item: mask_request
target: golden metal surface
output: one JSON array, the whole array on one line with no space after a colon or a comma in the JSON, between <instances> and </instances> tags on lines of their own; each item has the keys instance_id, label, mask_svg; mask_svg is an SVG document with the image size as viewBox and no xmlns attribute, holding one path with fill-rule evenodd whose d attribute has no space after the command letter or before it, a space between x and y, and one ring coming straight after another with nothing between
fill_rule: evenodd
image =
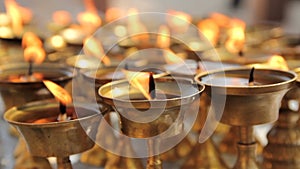
<instances>
[{"instance_id":1,"label":"golden metal surface","mask_svg":"<svg viewBox=\"0 0 300 169\"><path fill-rule=\"evenodd\" d=\"M122 132L126 135L137 138L145 138L159 135L167 130L172 124L175 127L167 133L166 137L172 137L181 133L183 125L183 114L179 114L180 109L184 110L188 110L192 103L198 101L200 94L203 90L204 86L200 85L195 88L195 84L191 80L179 78L164 77L155 79L156 91L162 91L167 94L175 95L174 98L157 99L151 100L146 100L137 89L130 87L129 82L122 80L115 81L104 85L99 89L99 95L104 102L114 107L115 110L119 113L121 124ZM162 168L159 157L150 155L154 153L158 143L148 143L149 150L151 150L148 160L147 168ZM127 114L136 119L134 120L146 119L151 117L155 112L163 110L155 119L146 123L131 120L126 118ZM114 94L114 90L121 91L116 93ZM123 97L124 96L129 96L129 98ZM147 111L146 113L142 113L143 111Z\"/></svg>"},{"instance_id":2,"label":"golden metal surface","mask_svg":"<svg viewBox=\"0 0 300 169\"><path fill-rule=\"evenodd\" d=\"M221 122L230 125L239 127L238 151L238 159L234 167L236 169L255 169L260 168L256 161L255 149L256 145L253 133L253 125L268 123L277 120L280 106L281 100L284 95L293 86L296 79L296 75L295 73L276 70L258 69L255 70L254 79L266 82L259 85L250 86L246 84L240 85L236 84L232 81L226 86L223 80L223 85L210 83L202 79L206 78L223 77L230 79L231 78L236 79L243 78L248 79L250 70L249 68L239 68L237 69L229 69L221 71L216 71L199 75L194 79L199 83L203 82L206 86L206 92L209 96L218 97L222 97L226 96L225 107L221 118ZM212 99L212 106L217 109L218 109L219 102Z\"/></svg>"},{"instance_id":3,"label":"golden metal surface","mask_svg":"<svg viewBox=\"0 0 300 169\"><path fill-rule=\"evenodd\" d=\"M299 110L291 110L289 102L292 101L296 101L296 104L300 105L300 89L295 85L283 98L280 111L279 118L276 124L270 131L267 136L268 140L268 145L264 148L263 155L264 159L263 164L264 168L267 169L291 168L300 168L300 161L299 159L300 155L299 142L300 144ZM300 69L293 70L299 75L300 73Z\"/></svg>"},{"instance_id":4,"label":"golden metal surface","mask_svg":"<svg viewBox=\"0 0 300 169\"><path fill-rule=\"evenodd\" d=\"M221 121L223 123L236 126L240 126L255 125L267 123L272 122L277 120L281 101L284 95L293 85L296 79L296 75L292 72L280 71L281 70L256 69L255 72L256 79L260 79L263 81L267 78L270 84L266 84L250 86L245 85L243 86L237 86L231 85L226 87L222 86L207 84L200 79L207 78L213 78L213 76L222 76L224 72L224 76L229 76L232 78L237 78L239 77L248 79L249 77L250 68L240 68L236 69L226 69L225 72L221 71L216 71L197 75L195 79L198 83L203 83L207 86L205 92L209 95L214 95L217 99L219 95L221 97L226 97L225 105ZM212 106L220 106L216 101L212 100ZM224 80L222 84L225 84Z\"/></svg>"},{"instance_id":5,"label":"golden metal surface","mask_svg":"<svg viewBox=\"0 0 300 169\"><path fill-rule=\"evenodd\" d=\"M13 106L18 106L26 103L31 101L35 101L43 99L48 99L53 97L48 91L45 87L42 81L30 82L12 82L7 80L8 76L15 75L21 75L19 74L27 75L29 63L11 63L13 64L0 65L0 92L6 108L7 109ZM38 72L44 74L44 79L48 79L53 81L60 85L64 85L73 78L73 69L65 66L66 65L52 64L48 63L44 63L40 65L33 65L33 72Z\"/></svg>"},{"instance_id":6,"label":"golden metal surface","mask_svg":"<svg viewBox=\"0 0 300 169\"><path fill-rule=\"evenodd\" d=\"M9 123L16 127L25 139L30 152L33 156L46 157L57 157L57 160L59 167L63 166L67 168L71 168L69 157L70 155L80 153L93 147L94 145L93 139L96 134L98 125L101 119L101 117L97 110L94 110L86 104L77 104L76 111L78 119L62 122L52 122L41 124L36 124L28 122L29 121L45 118L54 117L58 116L59 112L59 104L54 100L47 100L43 101L32 102L18 107L14 107L5 112L4 117ZM106 113L111 109L101 104L101 112ZM68 105L68 109L74 112L74 107L72 105Z\"/></svg>"},{"instance_id":7,"label":"golden metal surface","mask_svg":"<svg viewBox=\"0 0 300 169\"><path fill-rule=\"evenodd\" d=\"M199 143L198 142L189 156L187 156L187 160L183 166L182 169L226 169L228 168L221 157L220 156L220 152L219 152L211 139L208 139L207 141L201 144Z\"/></svg>"}]
</instances>

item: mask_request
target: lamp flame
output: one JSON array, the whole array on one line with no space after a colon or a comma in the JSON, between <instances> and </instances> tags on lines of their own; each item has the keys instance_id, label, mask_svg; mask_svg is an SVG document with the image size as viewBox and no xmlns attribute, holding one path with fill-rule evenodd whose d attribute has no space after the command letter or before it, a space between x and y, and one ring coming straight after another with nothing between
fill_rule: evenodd
<instances>
[{"instance_id":1,"label":"lamp flame","mask_svg":"<svg viewBox=\"0 0 300 169\"><path fill-rule=\"evenodd\" d=\"M63 88L57 84L49 80L43 80L43 82L45 85L49 90L55 97L58 101L65 105L70 104L72 102L72 98L70 94Z\"/></svg>"},{"instance_id":2,"label":"lamp flame","mask_svg":"<svg viewBox=\"0 0 300 169\"><path fill-rule=\"evenodd\" d=\"M288 65L286 61L282 56L278 55L272 55L268 60L267 62L259 64L252 64L248 66L255 66L257 68L266 68L277 69L287 71L289 70Z\"/></svg>"},{"instance_id":3,"label":"lamp flame","mask_svg":"<svg viewBox=\"0 0 300 169\"><path fill-rule=\"evenodd\" d=\"M121 17L122 17L122 12L120 8L112 7L110 8L108 8L105 13L105 19L107 23L111 22Z\"/></svg>"},{"instance_id":4,"label":"lamp flame","mask_svg":"<svg viewBox=\"0 0 300 169\"><path fill-rule=\"evenodd\" d=\"M101 26L102 22L101 18L96 14L92 12L87 11L85 12L81 12L77 15L77 19L80 24L81 25L85 28L90 28L88 27L96 28Z\"/></svg>"},{"instance_id":5,"label":"lamp flame","mask_svg":"<svg viewBox=\"0 0 300 169\"><path fill-rule=\"evenodd\" d=\"M32 32L28 32L24 33L24 34L22 38L22 47L25 48L29 46L34 46L41 47L43 46L42 42L38 36Z\"/></svg>"},{"instance_id":6,"label":"lamp flame","mask_svg":"<svg viewBox=\"0 0 300 169\"><path fill-rule=\"evenodd\" d=\"M212 13L210 16L211 20L212 18L216 24L220 27L225 28L229 26L230 24L231 19L227 16L223 14L219 13Z\"/></svg>"},{"instance_id":7,"label":"lamp flame","mask_svg":"<svg viewBox=\"0 0 300 169\"><path fill-rule=\"evenodd\" d=\"M226 42L225 41L225 46L228 51L232 53L238 53L242 51L244 46L245 40L245 29L246 25L244 21L237 19L233 19L231 22L230 28L228 30L228 38Z\"/></svg>"},{"instance_id":8,"label":"lamp flame","mask_svg":"<svg viewBox=\"0 0 300 169\"><path fill-rule=\"evenodd\" d=\"M24 49L24 57L25 61L34 63L39 64L43 62L45 58L46 54L43 48L36 46L30 46Z\"/></svg>"},{"instance_id":9,"label":"lamp flame","mask_svg":"<svg viewBox=\"0 0 300 169\"><path fill-rule=\"evenodd\" d=\"M173 64L182 63L183 61L183 59L177 55L172 51L169 49L168 50L164 50L164 54L163 55L166 63L169 64Z\"/></svg>"},{"instance_id":10,"label":"lamp flame","mask_svg":"<svg viewBox=\"0 0 300 169\"><path fill-rule=\"evenodd\" d=\"M131 85L137 89L143 94L146 99L151 100L152 100L151 94L149 92L150 88L149 84L150 78L150 73L148 72L137 72L125 70L123 70L124 74L125 74L126 78L130 84Z\"/></svg>"},{"instance_id":11,"label":"lamp flame","mask_svg":"<svg viewBox=\"0 0 300 169\"><path fill-rule=\"evenodd\" d=\"M129 36L130 34L131 36L130 38L137 44L145 45L149 43L149 35L145 26L139 19L138 12L138 10L134 8L130 8L128 11L128 19L127 24Z\"/></svg>"},{"instance_id":12,"label":"lamp flame","mask_svg":"<svg viewBox=\"0 0 300 169\"><path fill-rule=\"evenodd\" d=\"M217 43L219 36L219 32L220 32L218 24L212 19L204 19L206 20L199 21L199 23L197 25L199 29L200 30L199 35L202 36L201 34L202 34L207 38L209 42L215 46Z\"/></svg>"},{"instance_id":13,"label":"lamp flame","mask_svg":"<svg viewBox=\"0 0 300 169\"><path fill-rule=\"evenodd\" d=\"M70 24L72 20L71 18L71 14L67 11L63 10L58 10L60 11L55 11L52 15L52 20L56 23L62 25L68 25Z\"/></svg>"},{"instance_id":14,"label":"lamp flame","mask_svg":"<svg viewBox=\"0 0 300 169\"><path fill-rule=\"evenodd\" d=\"M111 62L109 58L104 52L102 45L102 43L98 40L93 37L91 37L87 39L86 38L83 49L85 54L88 55L90 55L96 57L100 59L104 65L108 66L112 63Z\"/></svg>"},{"instance_id":15,"label":"lamp flame","mask_svg":"<svg viewBox=\"0 0 300 169\"><path fill-rule=\"evenodd\" d=\"M161 48L165 48L165 49L170 47L170 32L169 28L165 25L163 25L159 27L157 40L156 45L157 43L157 47Z\"/></svg>"},{"instance_id":16,"label":"lamp flame","mask_svg":"<svg viewBox=\"0 0 300 169\"><path fill-rule=\"evenodd\" d=\"M273 55L267 62L267 64L274 68L287 71L289 70L288 65L286 61L282 56L278 55Z\"/></svg>"},{"instance_id":17,"label":"lamp flame","mask_svg":"<svg viewBox=\"0 0 300 169\"><path fill-rule=\"evenodd\" d=\"M182 33L186 32L188 28L191 21L192 21L192 17L188 14L180 11L170 10L167 13L170 15L168 16L167 17L167 22L169 26L173 30L177 33Z\"/></svg>"},{"instance_id":18,"label":"lamp flame","mask_svg":"<svg viewBox=\"0 0 300 169\"><path fill-rule=\"evenodd\" d=\"M14 0L6 0L4 1L7 12L10 17L12 21L12 27L13 31L17 36L21 36L23 30L22 17L22 16L18 7L18 5L16 1Z\"/></svg>"}]
</instances>

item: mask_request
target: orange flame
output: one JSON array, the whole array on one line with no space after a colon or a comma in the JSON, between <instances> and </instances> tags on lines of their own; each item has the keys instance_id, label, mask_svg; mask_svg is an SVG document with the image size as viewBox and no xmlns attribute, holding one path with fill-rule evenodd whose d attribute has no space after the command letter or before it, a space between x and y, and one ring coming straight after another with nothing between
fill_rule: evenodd
<instances>
[{"instance_id":1,"label":"orange flame","mask_svg":"<svg viewBox=\"0 0 300 169\"><path fill-rule=\"evenodd\" d=\"M80 24L81 25L85 28L90 28L88 27L96 28L101 26L102 22L101 18L96 14L92 12L86 11L87 12L82 12L77 15L77 19Z\"/></svg>"},{"instance_id":2,"label":"orange flame","mask_svg":"<svg viewBox=\"0 0 300 169\"><path fill-rule=\"evenodd\" d=\"M53 82L48 80L43 80L43 82L45 85L49 90L55 97L58 100L65 105L66 105L72 102L72 98L71 96L65 89Z\"/></svg>"},{"instance_id":3,"label":"orange flame","mask_svg":"<svg viewBox=\"0 0 300 169\"><path fill-rule=\"evenodd\" d=\"M106 22L111 22L121 17L122 17L122 12L120 8L112 7L110 8L108 8L105 13L105 18Z\"/></svg>"},{"instance_id":4,"label":"orange flame","mask_svg":"<svg viewBox=\"0 0 300 169\"><path fill-rule=\"evenodd\" d=\"M169 16L167 18L167 22L170 28L172 28L175 32L180 33L186 32L188 28L191 21L192 21L192 17L188 14L180 11L170 10L168 12Z\"/></svg>"},{"instance_id":5,"label":"orange flame","mask_svg":"<svg viewBox=\"0 0 300 169\"><path fill-rule=\"evenodd\" d=\"M108 56L105 55L102 45L102 43L98 40L93 37L91 37L87 39L86 38L83 49L85 54L88 55L90 55L98 58L102 61L104 65L108 66L112 63L111 62Z\"/></svg>"},{"instance_id":6,"label":"orange flame","mask_svg":"<svg viewBox=\"0 0 300 169\"><path fill-rule=\"evenodd\" d=\"M25 48L29 46L34 46L41 47L43 46L42 42L38 36L32 32L28 32L24 33L24 34L22 38L22 47Z\"/></svg>"},{"instance_id":7,"label":"orange flame","mask_svg":"<svg viewBox=\"0 0 300 169\"><path fill-rule=\"evenodd\" d=\"M149 91L149 72L137 72L125 70L123 70L124 74L125 74L126 78L131 85L137 89L143 94L146 99L150 100L152 99L151 96L148 91Z\"/></svg>"},{"instance_id":8,"label":"orange flame","mask_svg":"<svg viewBox=\"0 0 300 169\"><path fill-rule=\"evenodd\" d=\"M94 13L97 13L97 9L95 5L94 0L84 0L84 4L87 11Z\"/></svg>"},{"instance_id":9,"label":"orange flame","mask_svg":"<svg viewBox=\"0 0 300 169\"><path fill-rule=\"evenodd\" d=\"M169 48L170 44L170 32L167 26L163 25L159 27L157 41L156 43L159 48Z\"/></svg>"},{"instance_id":10,"label":"orange flame","mask_svg":"<svg viewBox=\"0 0 300 169\"><path fill-rule=\"evenodd\" d=\"M138 10L134 8L130 8L128 11L128 22L127 24L128 28L128 32L130 36L131 34L130 38L133 39L131 40L138 44L144 45L149 43L149 35L145 26L142 22L140 22L138 14Z\"/></svg>"},{"instance_id":11,"label":"orange flame","mask_svg":"<svg viewBox=\"0 0 300 169\"><path fill-rule=\"evenodd\" d=\"M282 56L278 55L274 55L270 57L266 63L256 64L247 65L252 67L253 67L253 66L257 68L267 68L283 70L287 71L289 70L288 65L286 61Z\"/></svg>"},{"instance_id":12,"label":"orange flame","mask_svg":"<svg viewBox=\"0 0 300 169\"><path fill-rule=\"evenodd\" d=\"M21 14L22 22L24 24L28 24L32 19L33 15L32 11L28 8L22 6L18 6L18 8Z\"/></svg>"},{"instance_id":13,"label":"orange flame","mask_svg":"<svg viewBox=\"0 0 300 169\"><path fill-rule=\"evenodd\" d=\"M32 62L38 64L42 63L44 61L46 54L43 48L36 46L30 46L24 49L24 57L25 61L30 62Z\"/></svg>"},{"instance_id":14,"label":"orange flame","mask_svg":"<svg viewBox=\"0 0 300 169\"><path fill-rule=\"evenodd\" d=\"M245 40L245 31L246 23L241 20L237 19L233 19L231 22L231 25L229 29L228 30L228 38L226 42L225 41L225 46L228 51L232 53L236 53L241 52L244 46Z\"/></svg>"},{"instance_id":15,"label":"orange flame","mask_svg":"<svg viewBox=\"0 0 300 169\"><path fill-rule=\"evenodd\" d=\"M183 59L177 55L172 51L169 49L168 50L164 50L164 55L163 55L165 60L167 64L174 64L183 62Z\"/></svg>"},{"instance_id":16,"label":"orange flame","mask_svg":"<svg viewBox=\"0 0 300 169\"><path fill-rule=\"evenodd\" d=\"M200 30L199 35L200 33L200 37L202 33L206 38L207 38L209 42L213 44L215 46L218 40L219 34L219 27L217 23L212 19L206 19L201 21L197 25Z\"/></svg>"},{"instance_id":17,"label":"orange flame","mask_svg":"<svg viewBox=\"0 0 300 169\"><path fill-rule=\"evenodd\" d=\"M225 28L229 26L231 19L227 16L223 14L219 13L212 13L210 16L211 20L212 18L218 26Z\"/></svg>"},{"instance_id":18,"label":"orange flame","mask_svg":"<svg viewBox=\"0 0 300 169\"><path fill-rule=\"evenodd\" d=\"M284 70L288 71L289 70L288 65L286 61L282 56L278 55L273 55L267 62L268 65L277 69Z\"/></svg>"},{"instance_id":19,"label":"orange flame","mask_svg":"<svg viewBox=\"0 0 300 169\"><path fill-rule=\"evenodd\" d=\"M21 36L23 29L22 18L22 14L20 12L18 5L15 1L16 0L5 0L5 6L8 14L11 18L12 22L12 27L13 31L17 36Z\"/></svg>"},{"instance_id":20,"label":"orange flame","mask_svg":"<svg viewBox=\"0 0 300 169\"><path fill-rule=\"evenodd\" d=\"M58 10L60 11L55 11L52 15L52 20L56 23L60 25L68 25L70 24L72 20L71 18L71 14L67 11L63 10Z\"/></svg>"}]
</instances>

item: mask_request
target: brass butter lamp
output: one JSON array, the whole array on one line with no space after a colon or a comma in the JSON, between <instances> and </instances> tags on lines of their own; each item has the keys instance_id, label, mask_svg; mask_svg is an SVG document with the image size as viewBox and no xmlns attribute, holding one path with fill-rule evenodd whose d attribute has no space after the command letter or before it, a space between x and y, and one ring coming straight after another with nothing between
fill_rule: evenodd
<instances>
[{"instance_id":1,"label":"brass butter lamp","mask_svg":"<svg viewBox=\"0 0 300 169\"><path fill-rule=\"evenodd\" d=\"M237 144L238 152L238 158L233 168L238 169L257 169L259 166L256 161L255 148L256 150L256 144L253 133L253 126L255 125L273 122L277 120L281 101L284 95L293 85L296 79L296 73L269 69L255 69L257 70L246 68L240 68L236 69L227 69L223 71L216 71L198 75L195 79L198 83L204 83L207 87L206 93L210 96L222 97L226 96L225 104L221 118L221 122L229 125L238 127L239 140ZM212 107L216 110L220 109L220 100L214 99L212 98L211 103Z\"/></svg>"},{"instance_id":2,"label":"brass butter lamp","mask_svg":"<svg viewBox=\"0 0 300 169\"><path fill-rule=\"evenodd\" d=\"M121 127L122 131L126 136L138 139L143 140L145 145L148 145L148 156L147 169L158 169L162 168L162 163L159 157L160 152L162 148L159 142L163 143L165 139L180 135L183 131L184 126L183 121L184 115L190 106L194 103L198 101L200 93L204 90L204 86L195 84L192 80L179 78L165 77L155 78L155 90L151 90L156 93L156 98L152 100L148 100L142 95L141 91L130 85L129 81L123 80L113 81L102 86L99 90L99 94L103 101L113 107L120 116Z\"/></svg>"},{"instance_id":3,"label":"brass butter lamp","mask_svg":"<svg viewBox=\"0 0 300 169\"><path fill-rule=\"evenodd\" d=\"M85 103L76 103L76 107L73 105L67 105L66 112L77 113L77 118L73 120L56 122L39 123L33 123L34 120L57 118L60 113L59 107L60 107L59 103L54 100L45 100L41 101L32 102L16 107L14 107L5 112L4 117L8 122L17 128L24 138L30 152L33 156L44 157L57 157L57 169L71 169L72 167L69 157L71 155L80 153L86 151L94 146L94 139L100 122L102 113L106 113L111 109L104 105L100 105L100 108L95 108Z\"/></svg>"},{"instance_id":4,"label":"brass butter lamp","mask_svg":"<svg viewBox=\"0 0 300 169\"><path fill-rule=\"evenodd\" d=\"M295 168L299 168L300 164L298 158L300 153L299 148L299 107L297 111L297 109L293 108L293 104L299 105L300 101L300 90L298 86L294 85L292 89L284 96L279 113L279 118L273 127L269 132L267 136L268 140L268 144L264 147L263 154L264 159L263 160L263 167L266 169ZM293 71L298 75L297 83L300 82L299 78L300 70L299 68Z\"/></svg>"}]
</instances>

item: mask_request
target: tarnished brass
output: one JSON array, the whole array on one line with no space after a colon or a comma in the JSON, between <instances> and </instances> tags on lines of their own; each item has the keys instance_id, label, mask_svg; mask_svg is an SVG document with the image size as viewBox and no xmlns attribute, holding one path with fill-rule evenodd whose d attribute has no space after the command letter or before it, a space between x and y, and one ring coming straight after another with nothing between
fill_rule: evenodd
<instances>
[{"instance_id":1,"label":"tarnished brass","mask_svg":"<svg viewBox=\"0 0 300 169\"><path fill-rule=\"evenodd\" d=\"M78 117L77 119L63 122L52 122L41 124L30 123L38 119L54 117L58 116L59 112L59 104L54 100L46 100L44 101L31 102L18 107L14 107L5 112L4 117L8 122L17 128L24 138L27 144L28 149L33 156L46 157L57 157L58 168L72 168L69 158L70 155L80 153L89 149L94 146L93 140L96 134L99 123L101 119L99 109L95 110L90 105L76 103L76 108L71 105L66 106L69 111L76 112ZM106 113L111 109L104 105L100 105L102 113Z\"/></svg>"},{"instance_id":2,"label":"tarnished brass","mask_svg":"<svg viewBox=\"0 0 300 169\"><path fill-rule=\"evenodd\" d=\"M268 140L268 145L264 148L263 153L264 160L263 165L265 169L277 169L281 168L285 166L284 168L299 168L300 166L299 156L300 156L299 146L300 136L300 129L297 125L297 121L299 118L299 113L288 109L281 109L280 112L279 118L276 124L270 131L267 136Z\"/></svg>"},{"instance_id":3,"label":"tarnished brass","mask_svg":"<svg viewBox=\"0 0 300 169\"><path fill-rule=\"evenodd\" d=\"M187 160L181 169L226 169L228 168L221 158L220 155L220 153L216 147L211 139L208 139L207 141L201 144L199 143L198 142L189 156L188 156Z\"/></svg>"},{"instance_id":4,"label":"tarnished brass","mask_svg":"<svg viewBox=\"0 0 300 169\"><path fill-rule=\"evenodd\" d=\"M299 149L300 135L299 110L292 110L289 104L290 101L296 101L296 104L300 105L300 89L295 85L283 98L280 111L279 118L276 124L270 131L267 136L268 138L268 143L263 152L264 161L263 162L264 169L294 168L300 168L300 159L299 161L300 153ZM293 70L299 75L300 73L300 69Z\"/></svg>"},{"instance_id":5,"label":"tarnished brass","mask_svg":"<svg viewBox=\"0 0 300 169\"><path fill-rule=\"evenodd\" d=\"M254 169L258 168L255 157L255 141L253 133L253 125L268 123L277 120L281 101L286 92L293 86L296 79L296 74L291 72L263 69L256 69L254 75L254 79L262 82L262 84L252 86L247 84L243 85L236 85L231 80L229 85L220 84L212 83L202 79L207 78L212 79L218 77L225 77L229 79L231 78L235 79L242 78L248 79L250 70L249 68L239 68L237 69L227 69L223 71L215 71L213 72L200 74L194 79L199 83L203 82L206 86L206 92L209 96L220 97L226 96L225 107L221 118L221 122L230 125L239 127L238 155L238 159L234 168L243 169ZM212 99L212 105L216 110L220 104L217 100Z\"/></svg>"},{"instance_id":6,"label":"tarnished brass","mask_svg":"<svg viewBox=\"0 0 300 169\"><path fill-rule=\"evenodd\" d=\"M202 85L196 86L191 80L179 78L163 77L155 79L156 91L162 91L166 94L173 95L174 98L168 98L149 100L145 99L139 90L129 86L129 82L122 80L116 81L103 85L99 90L99 95L104 102L114 107L114 109L120 114L121 127L124 134L131 137L138 138L145 138L159 135L169 129L168 133L164 133L168 137L172 137L181 133L183 125L183 113L179 114L181 108L183 112L189 108L193 102L197 101L204 88ZM155 154L158 144L151 140L148 145L149 149L149 156L147 166L148 169L157 169L162 167L159 157L152 154ZM153 119L153 115L157 114L158 112L162 112ZM147 123L139 122L141 120L148 120ZM135 120L131 120L126 117L132 117ZM174 128L169 128L172 124Z\"/></svg>"},{"instance_id":7,"label":"tarnished brass","mask_svg":"<svg viewBox=\"0 0 300 169\"><path fill-rule=\"evenodd\" d=\"M53 97L48 91L45 87L42 81L30 82L12 82L7 80L8 76L17 75L26 75L28 71L29 63L11 63L13 64L0 65L0 92L5 105L6 109L8 109L13 106L18 106L24 104L28 102L51 98ZM47 63L44 63L40 65L33 65L33 72L43 73L45 79L51 80L60 85L64 85L73 78L73 69L64 65Z\"/></svg>"},{"instance_id":8,"label":"tarnished brass","mask_svg":"<svg viewBox=\"0 0 300 169\"><path fill-rule=\"evenodd\" d=\"M220 169L224 169L228 168L227 166L221 157L221 154L215 146L215 145L211 137L208 140L203 143L200 143L197 141L193 148L191 153L186 157L186 161L183 165L183 169L193 168L194 169L203 169L201 168L209 169L213 169L217 168ZM200 108L195 125L194 123L192 134L193 132L197 133L200 133L203 126L207 117L208 112L210 104L210 100L206 93L203 93L201 97L200 104Z\"/></svg>"}]
</instances>

